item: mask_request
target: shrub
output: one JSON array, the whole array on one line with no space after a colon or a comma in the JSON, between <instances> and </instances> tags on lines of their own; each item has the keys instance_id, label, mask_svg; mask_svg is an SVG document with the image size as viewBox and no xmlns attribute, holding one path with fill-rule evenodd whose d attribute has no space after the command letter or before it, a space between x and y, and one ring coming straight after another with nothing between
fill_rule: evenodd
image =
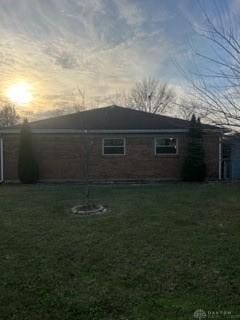
<instances>
[{"instance_id":1,"label":"shrub","mask_svg":"<svg viewBox=\"0 0 240 320\"><path fill-rule=\"evenodd\" d=\"M38 168L38 166L35 158L33 149L32 144L32 134L27 120L24 120L21 131L20 136L19 154L18 165L18 173L19 179L22 183L27 184L36 183L39 177Z\"/></svg>"},{"instance_id":2,"label":"shrub","mask_svg":"<svg viewBox=\"0 0 240 320\"><path fill-rule=\"evenodd\" d=\"M206 177L206 165L204 160L205 154L203 146L203 141L201 125L200 119L196 120L196 118L193 114L191 121L191 124L189 132L189 140L187 150L187 154L183 164L182 171L182 179L185 181L204 181Z\"/></svg>"}]
</instances>

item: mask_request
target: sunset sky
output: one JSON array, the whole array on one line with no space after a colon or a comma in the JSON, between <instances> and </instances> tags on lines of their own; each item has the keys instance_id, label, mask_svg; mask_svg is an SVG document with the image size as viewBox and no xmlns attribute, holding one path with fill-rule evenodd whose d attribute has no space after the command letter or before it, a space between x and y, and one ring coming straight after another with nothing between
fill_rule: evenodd
<instances>
[{"instance_id":1,"label":"sunset sky","mask_svg":"<svg viewBox=\"0 0 240 320\"><path fill-rule=\"evenodd\" d=\"M0 97L2 101L11 100L25 113L42 114L50 109L67 107L78 102L79 98L78 88L85 91L87 104L93 106L108 104L111 100L111 96L130 88L134 82L148 75L180 88L183 83L182 76L174 62L178 63L184 68L191 68L194 59L191 48L208 50L205 43L197 36L193 29L201 25L203 18L196 1L192 0L0 0ZM228 0L230 10L240 13L240 0ZM204 5L214 20L214 0L208 0Z\"/></svg>"}]
</instances>

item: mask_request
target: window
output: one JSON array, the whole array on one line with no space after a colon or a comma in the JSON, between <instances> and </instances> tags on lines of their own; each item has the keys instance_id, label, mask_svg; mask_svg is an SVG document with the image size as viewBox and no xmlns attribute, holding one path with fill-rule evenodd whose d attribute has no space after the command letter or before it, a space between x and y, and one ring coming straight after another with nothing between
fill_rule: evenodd
<instances>
[{"instance_id":1,"label":"window","mask_svg":"<svg viewBox=\"0 0 240 320\"><path fill-rule=\"evenodd\" d=\"M172 137L162 137L160 138L156 138L155 141L155 153L156 155L163 154L177 154L177 139Z\"/></svg>"},{"instance_id":2,"label":"window","mask_svg":"<svg viewBox=\"0 0 240 320\"><path fill-rule=\"evenodd\" d=\"M113 138L109 139L104 139L103 142L103 154L106 155L125 155L125 139L121 138Z\"/></svg>"}]
</instances>

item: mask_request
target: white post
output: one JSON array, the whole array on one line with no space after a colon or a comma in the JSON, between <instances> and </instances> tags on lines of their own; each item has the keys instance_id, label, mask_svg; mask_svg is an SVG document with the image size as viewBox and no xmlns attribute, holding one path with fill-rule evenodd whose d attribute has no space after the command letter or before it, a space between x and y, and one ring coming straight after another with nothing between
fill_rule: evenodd
<instances>
[{"instance_id":1,"label":"white post","mask_svg":"<svg viewBox=\"0 0 240 320\"><path fill-rule=\"evenodd\" d=\"M219 140L219 172L218 176L219 180L222 180L222 138L220 135Z\"/></svg>"},{"instance_id":2,"label":"white post","mask_svg":"<svg viewBox=\"0 0 240 320\"><path fill-rule=\"evenodd\" d=\"M4 166L3 151L3 140L1 137L0 142L0 166L1 170L0 175L0 182L3 182L4 180Z\"/></svg>"}]
</instances>

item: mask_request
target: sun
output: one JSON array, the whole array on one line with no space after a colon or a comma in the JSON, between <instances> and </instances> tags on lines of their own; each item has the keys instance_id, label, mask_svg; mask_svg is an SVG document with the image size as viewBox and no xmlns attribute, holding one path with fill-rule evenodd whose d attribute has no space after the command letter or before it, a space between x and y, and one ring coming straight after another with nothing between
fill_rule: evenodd
<instances>
[{"instance_id":1,"label":"sun","mask_svg":"<svg viewBox=\"0 0 240 320\"><path fill-rule=\"evenodd\" d=\"M7 90L6 95L9 100L13 103L17 105L28 105L32 100L33 99L31 90L31 86L26 82L21 82L10 86Z\"/></svg>"}]
</instances>

